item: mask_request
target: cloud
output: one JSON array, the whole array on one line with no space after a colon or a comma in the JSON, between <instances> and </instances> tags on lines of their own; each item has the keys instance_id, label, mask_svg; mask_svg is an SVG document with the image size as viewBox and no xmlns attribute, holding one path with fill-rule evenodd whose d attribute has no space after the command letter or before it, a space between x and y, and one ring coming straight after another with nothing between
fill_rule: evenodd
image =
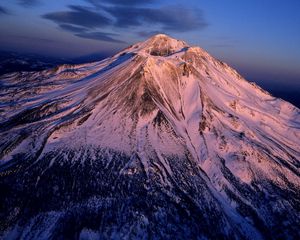
<instances>
[{"instance_id":1,"label":"cloud","mask_svg":"<svg viewBox=\"0 0 300 240\"><path fill-rule=\"evenodd\" d=\"M104 41L116 43L125 43L125 42L114 38L111 36L119 36L116 34L107 33L99 32L88 32L84 33L78 33L74 35L83 38L95 40L99 40Z\"/></svg>"},{"instance_id":2,"label":"cloud","mask_svg":"<svg viewBox=\"0 0 300 240\"><path fill-rule=\"evenodd\" d=\"M62 11L50 13L42 15L43 18L51 20L58 24L70 24L77 25L82 27L91 28L101 27L106 26L112 23L111 20L102 14L98 12L92 11L85 7L71 5L70 7L69 5L70 10L68 11Z\"/></svg>"},{"instance_id":3,"label":"cloud","mask_svg":"<svg viewBox=\"0 0 300 240\"><path fill-rule=\"evenodd\" d=\"M60 24L59 27L64 30L71 32L80 33L80 32L84 32L88 31L88 29L83 27L80 27L69 24Z\"/></svg>"},{"instance_id":4,"label":"cloud","mask_svg":"<svg viewBox=\"0 0 300 240\"><path fill-rule=\"evenodd\" d=\"M71 9L67 11L62 11L50 13L41 16L44 18L51 20L56 23L57 23L60 28L66 31L74 33L75 36L88 39L104 41L116 43L124 43L124 42L115 38L115 36L120 36L116 34L102 32L98 31L93 31L97 28L101 27L101 28L113 25L113 21L100 12L96 12L85 7L72 5L68 7Z\"/></svg>"},{"instance_id":5,"label":"cloud","mask_svg":"<svg viewBox=\"0 0 300 240\"><path fill-rule=\"evenodd\" d=\"M107 3L111 5L121 5L125 6L125 5L129 6L142 5L150 4L159 1L157 0L143 0L145 1L137 0L85 0L88 2L92 4L97 7L101 7L103 3Z\"/></svg>"},{"instance_id":6,"label":"cloud","mask_svg":"<svg viewBox=\"0 0 300 240\"><path fill-rule=\"evenodd\" d=\"M0 7L0 15L8 15L9 14L8 10L1 6Z\"/></svg>"},{"instance_id":7,"label":"cloud","mask_svg":"<svg viewBox=\"0 0 300 240\"><path fill-rule=\"evenodd\" d=\"M39 5L40 1L38 0L18 0L18 3L22 6L26 7L30 7L34 6Z\"/></svg>"},{"instance_id":8,"label":"cloud","mask_svg":"<svg viewBox=\"0 0 300 240\"><path fill-rule=\"evenodd\" d=\"M159 8L129 7L123 6L105 7L105 10L108 12L116 19L115 26L122 28L135 27L147 25L154 25L159 26L162 30L166 31L177 32L184 32L204 28L208 25L205 19L201 10L188 8L178 5L172 6L166 6Z\"/></svg>"},{"instance_id":9,"label":"cloud","mask_svg":"<svg viewBox=\"0 0 300 240\"><path fill-rule=\"evenodd\" d=\"M92 10L86 7L69 5L70 10L50 13L43 15L42 17L53 21L59 24L70 24L88 28L92 28L114 26L120 28L136 27L154 25L161 30L175 32L184 32L204 28L208 25L201 10L189 8L179 5L165 6L158 8L152 8L136 6L115 5L103 6L97 0L86 0L98 6L97 10ZM121 0L110 1L111 4L116 3L120 4ZM138 2L135 0L130 0L130 2Z\"/></svg>"},{"instance_id":10,"label":"cloud","mask_svg":"<svg viewBox=\"0 0 300 240\"><path fill-rule=\"evenodd\" d=\"M94 8L74 5L70 5L68 10L64 11L53 12L42 15L43 18L53 21L62 29L66 31L75 33L74 35L78 37L117 43L121 43L124 42L114 38L118 35L103 32L103 29L107 29L115 31L123 29L132 31L141 30L136 34L139 36L146 37L161 32L171 33L174 32L184 32L202 29L208 25L200 9L190 8L179 5L155 7L140 6L143 4L136 0L123 1L119 0L110 1L106 0L101 1L93 0L85 0L94 5ZM150 27L156 29L155 31L142 30ZM129 6L127 2L131 2L134 6ZM153 2L156 0L150 0L145 3ZM103 2L111 4L102 5ZM102 30L98 31L100 27Z\"/></svg>"}]
</instances>

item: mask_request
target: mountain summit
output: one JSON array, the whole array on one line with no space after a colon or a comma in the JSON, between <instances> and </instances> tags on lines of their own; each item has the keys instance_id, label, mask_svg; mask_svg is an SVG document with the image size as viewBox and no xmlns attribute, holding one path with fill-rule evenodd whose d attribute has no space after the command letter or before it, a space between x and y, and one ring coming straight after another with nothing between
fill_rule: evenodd
<instances>
[{"instance_id":1,"label":"mountain summit","mask_svg":"<svg viewBox=\"0 0 300 240\"><path fill-rule=\"evenodd\" d=\"M254 84L246 81L232 68L211 56L200 47L191 47L181 41L159 34L143 42L138 43L103 61L79 65L63 65L54 69L27 73L21 72L3 76L0 82L0 190L0 236L5 239L299 239L300 209L300 145L300 110L287 102L275 98Z\"/></svg>"},{"instance_id":2,"label":"mountain summit","mask_svg":"<svg viewBox=\"0 0 300 240\"><path fill-rule=\"evenodd\" d=\"M134 48L136 48L139 53L143 52L154 56L167 56L176 52L178 52L184 50L184 48L188 47L188 46L185 42L178 40L172 38L166 35L162 34L159 34L152 37L146 41L140 44L136 44L135 43Z\"/></svg>"}]
</instances>

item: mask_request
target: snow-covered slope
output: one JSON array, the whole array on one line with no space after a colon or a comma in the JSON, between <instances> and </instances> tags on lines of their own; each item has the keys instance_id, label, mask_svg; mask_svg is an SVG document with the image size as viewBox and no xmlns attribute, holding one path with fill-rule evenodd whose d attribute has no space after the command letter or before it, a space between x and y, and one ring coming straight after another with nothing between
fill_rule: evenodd
<instances>
[{"instance_id":1,"label":"snow-covered slope","mask_svg":"<svg viewBox=\"0 0 300 240\"><path fill-rule=\"evenodd\" d=\"M300 129L300 110L287 102L275 98L254 84L246 81L234 69L215 59L199 47L190 47L185 43L161 34L128 48L116 55L100 62L81 65L64 65L55 69L39 72L10 74L0 79L0 212L1 234L4 239L178 239L299 239L300 215Z\"/></svg>"}]
</instances>

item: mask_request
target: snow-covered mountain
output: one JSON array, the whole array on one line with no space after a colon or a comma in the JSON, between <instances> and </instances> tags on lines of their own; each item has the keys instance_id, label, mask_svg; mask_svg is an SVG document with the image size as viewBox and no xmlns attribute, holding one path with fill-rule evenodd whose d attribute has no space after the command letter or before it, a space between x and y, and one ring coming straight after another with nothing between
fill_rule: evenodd
<instances>
[{"instance_id":1,"label":"snow-covered mountain","mask_svg":"<svg viewBox=\"0 0 300 240\"><path fill-rule=\"evenodd\" d=\"M159 34L143 42L138 43L103 61L80 65L63 65L54 69L31 73L17 73L6 75L0 80L0 232L3 239L300 239L300 110L287 102L275 98L254 84L246 81L233 69L224 63L217 60L199 47L191 47L184 42Z\"/></svg>"}]
</instances>

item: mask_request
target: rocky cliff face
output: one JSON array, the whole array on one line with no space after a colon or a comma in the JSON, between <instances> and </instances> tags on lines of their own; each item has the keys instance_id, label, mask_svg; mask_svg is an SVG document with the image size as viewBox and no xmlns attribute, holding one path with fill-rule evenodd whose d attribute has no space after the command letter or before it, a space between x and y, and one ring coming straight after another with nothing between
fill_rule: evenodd
<instances>
[{"instance_id":1,"label":"rocky cliff face","mask_svg":"<svg viewBox=\"0 0 300 240\"><path fill-rule=\"evenodd\" d=\"M289 103L273 97L254 84L248 82L226 64L215 59L202 49L163 35L157 35L144 42L138 43L112 57L99 62L81 65L64 65L55 69L39 72L10 74L0 79L0 190L0 210L1 236L6 239L174 239L299 239L300 213L300 144L300 110Z\"/></svg>"}]
</instances>

